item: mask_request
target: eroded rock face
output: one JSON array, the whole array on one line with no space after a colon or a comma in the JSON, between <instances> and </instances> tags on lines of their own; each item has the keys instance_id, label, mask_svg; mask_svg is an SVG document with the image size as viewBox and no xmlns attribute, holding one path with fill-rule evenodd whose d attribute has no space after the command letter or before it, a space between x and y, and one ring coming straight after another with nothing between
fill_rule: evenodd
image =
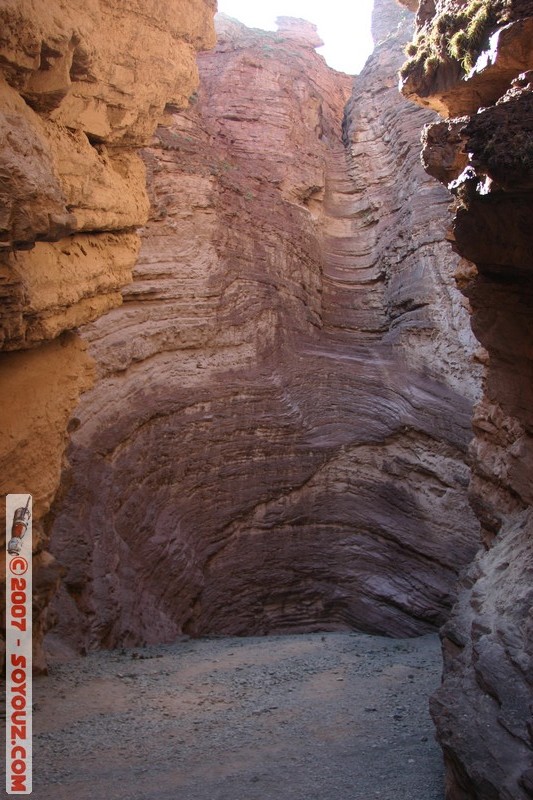
<instances>
[{"instance_id":1,"label":"eroded rock face","mask_svg":"<svg viewBox=\"0 0 533 800\"><path fill-rule=\"evenodd\" d=\"M533 4L509 3L513 19L500 31L498 27L487 30L493 51L487 59L481 52L475 74L449 90L453 109L463 116L438 123L425 131L424 161L429 172L448 184L456 197L456 213L453 228L454 248L467 259L457 276L461 287L472 303L472 328L489 355L484 394L474 413L473 471L471 501L482 526L485 547L477 557L461 589L457 607L443 631L445 671L443 684L433 701L433 711L447 763L447 798L511 798L521 800L533 796L533 773L531 645L533 544L531 519L533 459L532 414L533 275L531 271L533 188L533 84L531 71L519 74L525 68L533 68L532 44ZM426 102L441 107L441 84L425 81ZM506 37L515 36L511 59Z\"/></svg>"},{"instance_id":2,"label":"eroded rock face","mask_svg":"<svg viewBox=\"0 0 533 800\"><path fill-rule=\"evenodd\" d=\"M401 60L401 36L408 37L404 15L389 2L400 37L381 46L357 81L343 126L343 111L353 80L329 69L313 49L318 45L310 28L284 20L277 34L251 31L233 20L220 19L217 49L200 57L201 85L192 110L175 115L145 152L152 204L133 284L124 291L125 304L83 330L100 370L100 380L79 406L71 450L72 484L59 510L53 533L54 551L68 569L55 609L59 619L58 634L83 648L171 639L181 632L243 634L350 627L407 636L434 629L448 616L458 569L470 560L477 546L477 525L466 501L471 403L477 392L472 340L464 333L467 316L460 295L448 286L457 260L444 247L445 224L432 221L443 216L447 194L425 175L418 160L418 129L430 116L398 97L394 72Z\"/></svg>"},{"instance_id":3,"label":"eroded rock face","mask_svg":"<svg viewBox=\"0 0 533 800\"><path fill-rule=\"evenodd\" d=\"M409 60L401 67L402 94L418 103L436 110L444 116L449 117L475 113L482 104L491 105L505 92L513 78L530 67L533 56L533 39L532 0L436 0L423 0L418 8L416 36L408 49Z\"/></svg>"},{"instance_id":4,"label":"eroded rock face","mask_svg":"<svg viewBox=\"0 0 533 800\"><path fill-rule=\"evenodd\" d=\"M140 244L135 229L146 221L148 210L144 164L135 150L148 141L167 104L184 108L197 85L196 49L214 44L213 0L125 3L120 0L76 0L67 4L46 0L7 0L0 9L0 294L2 301L0 340L4 424L0 438L2 493L30 491L33 495L36 570L34 622L37 667L44 667L40 644L46 623L44 610L59 578L51 556L44 551L46 536L42 522L57 491L67 435L67 423L81 392L90 386L93 367L82 340L72 331L122 303L121 288L129 282Z\"/></svg>"}]
</instances>

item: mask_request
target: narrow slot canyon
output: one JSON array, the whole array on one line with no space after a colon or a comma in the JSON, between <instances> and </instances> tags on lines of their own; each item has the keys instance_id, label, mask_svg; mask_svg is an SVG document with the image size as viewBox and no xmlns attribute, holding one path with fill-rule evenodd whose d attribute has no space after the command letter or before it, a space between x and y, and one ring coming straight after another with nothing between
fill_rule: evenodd
<instances>
[{"instance_id":1,"label":"narrow slot canyon","mask_svg":"<svg viewBox=\"0 0 533 800\"><path fill-rule=\"evenodd\" d=\"M467 501L466 449L470 435L471 395L479 391L474 360L475 342L452 327L467 329L467 314L457 290L442 284L457 260L445 250L445 220L431 221L447 200L445 192L419 166L419 129L430 115L413 107L418 120L406 129L401 110L411 105L398 95L394 78L408 30L401 28L396 46L379 47L357 82L362 88L343 116L353 79L332 71L316 53L316 30L288 24L276 33L251 31L222 16L217 23L217 47L198 56L200 83L195 104L157 130L153 146L145 151L153 214L144 230L133 282L124 291L124 304L85 328L84 335L101 373L94 387L81 399L69 450L70 484L52 527L51 551L68 569L52 608L60 621L55 633L85 649L171 640L176 634L261 634L322 629L354 629L399 636L435 631L449 614L458 570L476 553L478 523ZM406 15L389 3L397 25ZM406 208L405 196L420 197ZM395 232L410 229L403 242Z\"/></svg>"},{"instance_id":2,"label":"narrow slot canyon","mask_svg":"<svg viewBox=\"0 0 533 800\"><path fill-rule=\"evenodd\" d=\"M374 1L372 54L356 77L332 70L316 51L322 43L314 24L280 16L276 32L253 29L217 11L213 0L72 3L63 20L25 2L0 7L0 113L3 214L0 225L2 313L0 368L4 431L0 436L3 493L29 491L33 497L33 566L34 720L34 796L90 798L96 789L111 800L313 799L525 800L533 796L531 650L533 552L531 545L531 247L533 4L527 0Z\"/></svg>"}]
</instances>

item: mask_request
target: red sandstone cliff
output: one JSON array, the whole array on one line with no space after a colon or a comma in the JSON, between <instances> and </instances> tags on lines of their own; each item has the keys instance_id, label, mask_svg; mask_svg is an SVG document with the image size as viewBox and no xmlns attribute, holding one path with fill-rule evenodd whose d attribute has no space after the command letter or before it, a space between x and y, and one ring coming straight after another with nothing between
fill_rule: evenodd
<instances>
[{"instance_id":1,"label":"red sandstone cliff","mask_svg":"<svg viewBox=\"0 0 533 800\"><path fill-rule=\"evenodd\" d=\"M75 0L67 4L48 0L10 0L0 5L0 294L2 301L0 336L1 401L3 420L0 442L1 493L32 492L34 501L35 600L36 666L44 666L39 649L45 620L43 611L58 579L58 568L46 548L46 536L42 522L57 491L70 416L82 391L92 383L94 368L75 329L123 302L119 289L130 281L140 242L135 229L146 221L148 210L144 165L135 151L149 139L167 103L183 108L197 85L196 50L213 44L213 0L125 2L118 0Z\"/></svg>"},{"instance_id":2,"label":"red sandstone cliff","mask_svg":"<svg viewBox=\"0 0 533 800\"><path fill-rule=\"evenodd\" d=\"M485 544L462 585L457 606L443 631L445 666L444 683L433 701L433 712L447 762L447 799L526 798L533 797L532 649L533 565L532 306L533 198L533 2L421 3L418 13L418 29L410 59L403 70L404 92L421 103L461 117L435 124L425 131L423 156L428 171L449 186L455 196L454 249L466 258L457 279L472 305L472 328L490 356L483 397L475 409L471 500L482 525ZM450 31L462 47L459 60L436 34Z\"/></svg>"},{"instance_id":3,"label":"red sandstone cliff","mask_svg":"<svg viewBox=\"0 0 533 800\"><path fill-rule=\"evenodd\" d=\"M406 636L432 630L446 619L455 595L456 574L477 548L477 525L466 500L471 404L478 388L464 302L449 280L458 260L444 246L447 193L425 175L418 160L418 130L431 116L398 97L394 75L407 32L404 14L388 3L395 37L381 44L356 84L345 121L342 114L353 80L330 70L315 52L316 35L309 26L283 20L277 34L252 31L233 21L221 21L217 49L200 57L201 85L193 109L173 116L145 153L152 205L133 284L124 291L125 304L83 330L99 369L99 381L78 407L70 455L71 485L59 507L53 533L54 551L68 569L56 608L59 634L84 648L170 639L180 632L257 633L351 627Z\"/></svg>"}]
</instances>

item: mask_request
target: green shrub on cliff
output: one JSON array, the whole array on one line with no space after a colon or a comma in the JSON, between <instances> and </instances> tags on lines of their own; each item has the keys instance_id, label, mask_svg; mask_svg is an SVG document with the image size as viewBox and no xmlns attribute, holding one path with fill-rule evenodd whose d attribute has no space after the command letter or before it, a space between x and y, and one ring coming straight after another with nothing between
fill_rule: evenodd
<instances>
[{"instance_id":1,"label":"green shrub on cliff","mask_svg":"<svg viewBox=\"0 0 533 800\"><path fill-rule=\"evenodd\" d=\"M496 27L509 21L512 12L513 0L450 0L446 7L421 28L405 50L408 59L401 68L400 74L403 79L419 69L427 76L433 75L441 64L452 61L459 64L463 72L468 73L473 67L489 35Z\"/></svg>"}]
</instances>

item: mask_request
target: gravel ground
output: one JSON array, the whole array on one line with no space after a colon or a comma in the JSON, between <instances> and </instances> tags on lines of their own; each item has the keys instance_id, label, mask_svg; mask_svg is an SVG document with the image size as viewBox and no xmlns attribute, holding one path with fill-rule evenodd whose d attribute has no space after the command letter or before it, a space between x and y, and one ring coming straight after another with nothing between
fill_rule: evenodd
<instances>
[{"instance_id":1,"label":"gravel ground","mask_svg":"<svg viewBox=\"0 0 533 800\"><path fill-rule=\"evenodd\" d=\"M440 681L440 654L437 636L400 640L349 633L331 633L257 638L206 638L135 650L103 652L53 667L49 676L34 680L34 800L199 800L443 800L442 760L427 709L427 698Z\"/></svg>"}]
</instances>

